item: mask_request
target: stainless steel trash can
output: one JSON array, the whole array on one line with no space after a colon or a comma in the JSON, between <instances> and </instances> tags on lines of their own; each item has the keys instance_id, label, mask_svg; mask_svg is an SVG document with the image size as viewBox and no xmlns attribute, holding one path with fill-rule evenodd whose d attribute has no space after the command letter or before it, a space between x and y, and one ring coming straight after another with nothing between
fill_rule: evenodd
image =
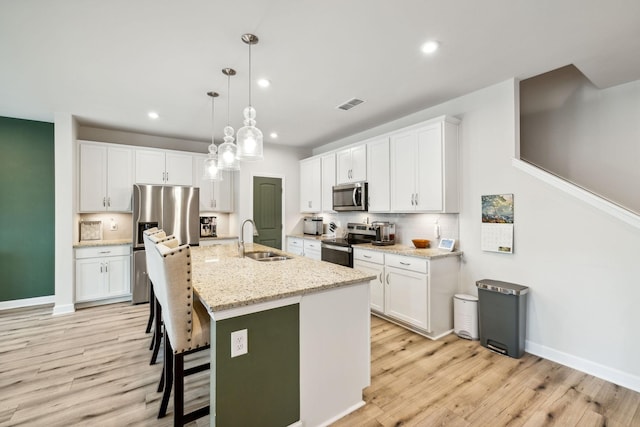
<instances>
[{"instance_id":1,"label":"stainless steel trash can","mask_svg":"<svg viewBox=\"0 0 640 427\"><path fill-rule=\"evenodd\" d=\"M478 298L472 295L460 294L455 294L454 299L454 333L462 338L473 340L478 340Z\"/></svg>"},{"instance_id":2,"label":"stainless steel trash can","mask_svg":"<svg viewBox=\"0 0 640 427\"><path fill-rule=\"evenodd\" d=\"M528 287L511 283L487 279L476 281L479 300L479 318L480 340L481 345L496 352L516 358L520 358L524 354L526 327L526 310Z\"/></svg>"}]
</instances>

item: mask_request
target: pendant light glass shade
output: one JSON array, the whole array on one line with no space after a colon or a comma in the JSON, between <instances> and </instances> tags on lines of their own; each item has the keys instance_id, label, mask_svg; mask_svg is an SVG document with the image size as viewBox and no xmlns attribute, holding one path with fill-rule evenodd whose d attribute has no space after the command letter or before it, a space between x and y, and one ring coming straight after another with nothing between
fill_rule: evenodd
<instances>
[{"instance_id":1,"label":"pendant light glass shade","mask_svg":"<svg viewBox=\"0 0 640 427\"><path fill-rule=\"evenodd\" d=\"M229 124L229 111L230 89L230 77L236 74L235 70L230 68L226 68L221 71L228 77L228 90L227 125L224 129L224 141L218 148L218 168L221 170L228 170L233 171L240 170L239 160L237 154L238 150L233 138L234 130Z\"/></svg>"},{"instance_id":2,"label":"pendant light glass shade","mask_svg":"<svg viewBox=\"0 0 640 427\"><path fill-rule=\"evenodd\" d=\"M255 120L256 114L255 110L251 104L251 88L252 84L251 75L251 45L259 43L258 37L252 34L243 34L242 41L249 45L249 106L243 110L244 120L244 126L237 131L237 144L238 148L237 155L242 161L250 161L263 160L263 133L255 126L256 122Z\"/></svg>"},{"instance_id":3,"label":"pendant light glass shade","mask_svg":"<svg viewBox=\"0 0 640 427\"><path fill-rule=\"evenodd\" d=\"M222 181L222 174L218 166L218 159L217 148L215 144L214 136L215 98L220 95L216 92L209 92L206 94L212 98L211 138L211 143L208 148L209 151L208 158L204 160L203 176L202 179L206 179L214 181Z\"/></svg>"}]
</instances>

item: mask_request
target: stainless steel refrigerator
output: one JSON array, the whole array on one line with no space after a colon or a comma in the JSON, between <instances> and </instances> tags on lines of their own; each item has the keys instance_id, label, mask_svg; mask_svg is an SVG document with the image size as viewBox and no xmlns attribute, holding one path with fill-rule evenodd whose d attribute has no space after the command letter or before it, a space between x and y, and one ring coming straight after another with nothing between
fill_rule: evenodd
<instances>
[{"instance_id":1,"label":"stainless steel refrigerator","mask_svg":"<svg viewBox=\"0 0 640 427\"><path fill-rule=\"evenodd\" d=\"M143 237L143 233L146 229L157 227L165 231L167 235L174 235L181 244L198 245L200 228L199 215L199 188L184 186L169 186L133 184L133 232L132 281L132 304L147 302L149 298L148 278L146 268L146 257Z\"/></svg>"}]
</instances>

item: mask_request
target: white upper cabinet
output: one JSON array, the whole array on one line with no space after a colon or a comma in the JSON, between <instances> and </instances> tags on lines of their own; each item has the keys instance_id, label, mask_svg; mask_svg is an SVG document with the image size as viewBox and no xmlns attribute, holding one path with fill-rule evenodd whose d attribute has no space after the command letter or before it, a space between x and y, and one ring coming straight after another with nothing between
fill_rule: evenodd
<instances>
[{"instance_id":1,"label":"white upper cabinet","mask_svg":"<svg viewBox=\"0 0 640 427\"><path fill-rule=\"evenodd\" d=\"M382 137L367 142L366 155L367 153L368 187L369 204L368 209L371 212L388 212L390 209L390 174L389 151L389 137Z\"/></svg>"},{"instance_id":2,"label":"white upper cabinet","mask_svg":"<svg viewBox=\"0 0 640 427\"><path fill-rule=\"evenodd\" d=\"M322 166L320 157L314 157L300 161L300 212L307 213L316 213L321 211L322 187Z\"/></svg>"},{"instance_id":3,"label":"white upper cabinet","mask_svg":"<svg viewBox=\"0 0 640 427\"><path fill-rule=\"evenodd\" d=\"M200 188L199 196L201 212L233 212L233 186L234 176L232 171L222 171L222 181L212 181L208 179L203 179L204 167L204 160L209 156L203 155L193 155L193 166L194 174L193 181L196 187Z\"/></svg>"},{"instance_id":4,"label":"white upper cabinet","mask_svg":"<svg viewBox=\"0 0 640 427\"><path fill-rule=\"evenodd\" d=\"M79 212L99 212L106 211L131 212L131 200L133 181L133 152L131 148L112 144L79 142Z\"/></svg>"},{"instance_id":5,"label":"white upper cabinet","mask_svg":"<svg viewBox=\"0 0 640 427\"><path fill-rule=\"evenodd\" d=\"M135 150L135 182L141 184L174 185L184 185L189 186L193 185L193 164L192 155L186 153L182 153L162 150Z\"/></svg>"},{"instance_id":6,"label":"white upper cabinet","mask_svg":"<svg viewBox=\"0 0 640 427\"><path fill-rule=\"evenodd\" d=\"M357 146L338 151L336 156L337 170L337 184L341 184L362 181L367 181L367 159L366 144L362 144Z\"/></svg>"},{"instance_id":7,"label":"white upper cabinet","mask_svg":"<svg viewBox=\"0 0 640 427\"><path fill-rule=\"evenodd\" d=\"M458 120L443 117L436 120L390 135L390 180L391 210L398 212L432 212L455 213L459 212L458 167Z\"/></svg>"},{"instance_id":8,"label":"white upper cabinet","mask_svg":"<svg viewBox=\"0 0 640 427\"><path fill-rule=\"evenodd\" d=\"M336 185L336 156L334 152L321 157L322 178L321 191L321 210L324 212L333 212L333 186Z\"/></svg>"}]
</instances>

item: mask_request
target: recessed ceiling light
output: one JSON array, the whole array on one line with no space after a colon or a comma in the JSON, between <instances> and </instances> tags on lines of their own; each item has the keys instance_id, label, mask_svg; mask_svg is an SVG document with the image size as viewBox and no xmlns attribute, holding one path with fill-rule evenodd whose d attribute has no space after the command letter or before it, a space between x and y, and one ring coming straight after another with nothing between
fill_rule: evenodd
<instances>
[{"instance_id":1,"label":"recessed ceiling light","mask_svg":"<svg viewBox=\"0 0 640 427\"><path fill-rule=\"evenodd\" d=\"M272 139L276 139L278 138L278 134L276 132L272 132L271 131L270 136Z\"/></svg>"},{"instance_id":2,"label":"recessed ceiling light","mask_svg":"<svg viewBox=\"0 0 640 427\"><path fill-rule=\"evenodd\" d=\"M159 118L159 114L158 113L154 111L150 111L148 114L148 116L149 118L154 120Z\"/></svg>"},{"instance_id":3,"label":"recessed ceiling light","mask_svg":"<svg viewBox=\"0 0 640 427\"><path fill-rule=\"evenodd\" d=\"M259 79L257 82L260 87L265 88L269 87L271 83L270 80L266 79L262 78L264 79Z\"/></svg>"},{"instance_id":4,"label":"recessed ceiling light","mask_svg":"<svg viewBox=\"0 0 640 427\"><path fill-rule=\"evenodd\" d=\"M440 44L436 41L427 41L422 45L421 49L423 53L428 54L434 53L434 52L438 50Z\"/></svg>"}]
</instances>

